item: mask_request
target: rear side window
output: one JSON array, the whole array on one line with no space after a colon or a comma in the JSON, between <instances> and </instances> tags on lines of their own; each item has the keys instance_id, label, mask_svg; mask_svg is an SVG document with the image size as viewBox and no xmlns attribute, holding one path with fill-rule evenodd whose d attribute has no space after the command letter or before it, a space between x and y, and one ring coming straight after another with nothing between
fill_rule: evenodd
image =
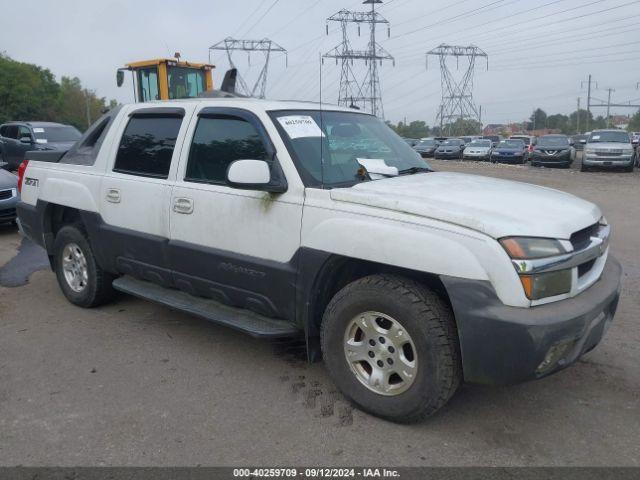
<instances>
[{"instance_id":1,"label":"rear side window","mask_svg":"<svg viewBox=\"0 0 640 480\"><path fill-rule=\"evenodd\" d=\"M157 116L144 116L140 117L132 117L129 121L121 140L113 170L121 173L158 178L167 178L170 168L171 160L182 119L174 116L167 117Z\"/></svg>"},{"instance_id":2,"label":"rear side window","mask_svg":"<svg viewBox=\"0 0 640 480\"><path fill-rule=\"evenodd\" d=\"M13 125L9 125L4 127L3 133L2 135L6 138L17 139L18 137L18 126Z\"/></svg>"},{"instance_id":3,"label":"rear side window","mask_svg":"<svg viewBox=\"0 0 640 480\"><path fill-rule=\"evenodd\" d=\"M211 117L200 117L195 131L190 151L185 180L195 182L224 184L226 180L226 171L231 162L241 159L248 159L267 160L268 156L261 136L252 124L241 118L228 115L218 115Z\"/></svg>"}]
</instances>

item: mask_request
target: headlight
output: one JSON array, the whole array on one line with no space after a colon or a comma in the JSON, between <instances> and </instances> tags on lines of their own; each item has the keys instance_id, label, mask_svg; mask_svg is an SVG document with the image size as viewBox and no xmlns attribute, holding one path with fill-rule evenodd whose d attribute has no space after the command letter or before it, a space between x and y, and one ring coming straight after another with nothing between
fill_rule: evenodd
<instances>
[{"instance_id":1,"label":"headlight","mask_svg":"<svg viewBox=\"0 0 640 480\"><path fill-rule=\"evenodd\" d=\"M501 239L500 242L512 259L534 259L547 257L566 253L565 249L559 241L555 239L528 237L511 237Z\"/></svg>"},{"instance_id":2,"label":"headlight","mask_svg":"<svg viewBox=\"0 0 640 480\"><path fill-rule=\"evenodd\" d=\"M531 301L567 293L571 290L572 274L571 269L533 274L525 274L522 269L518 270L520 280L526 295ZM557 239L526 237L510 237L499 240L501 244L511 259L517 261L513 263L517 270L518 260L531 260L562 255L568 252Z\"/></svg>"},{"instance_id":3,"label":"headlight","mask_svg":"<svg viewBox=\"0 0 640 480\"><path fill-rule=\"evenodd\" d=\"M634 151L633 148L629 148L631 149L624 149L623 152L624 155L632 155Z\"/></svg>"},{"instance_id":4,"label":"headlight","mask_svg":"<svg viewBox=\"0 0 640 480\"><path fill-rule=\"evenodd\" d=\"M595 149L592 149L588 148L584 150L584 151L586 155L595 155Z\"/></svg>"}]
</instances>

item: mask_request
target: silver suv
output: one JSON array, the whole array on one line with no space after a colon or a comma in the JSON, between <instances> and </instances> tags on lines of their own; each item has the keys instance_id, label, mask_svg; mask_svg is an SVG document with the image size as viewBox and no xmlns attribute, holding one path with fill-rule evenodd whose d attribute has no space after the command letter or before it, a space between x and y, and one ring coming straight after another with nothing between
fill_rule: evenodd
<instances>
[{"instance_id":1,"label":"silver suv","mask_svg":"<svg viewBox=\"0 0 640 480\"><path fill-rule=\"evenodd\" d=\"M623 167L626 171L633 172L635 157L634 150L628 132L620 130L611 129L607 130L596 130L591 133L584 148L581 171L585 171L591 167L603 167L610 168Z\"/></svg>"}]
</instances>

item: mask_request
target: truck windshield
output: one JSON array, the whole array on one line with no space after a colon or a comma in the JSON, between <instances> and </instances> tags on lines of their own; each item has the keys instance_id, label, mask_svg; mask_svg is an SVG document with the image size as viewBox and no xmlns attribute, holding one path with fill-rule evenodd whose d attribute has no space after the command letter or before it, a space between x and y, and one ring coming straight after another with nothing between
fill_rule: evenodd
<instances>
[{"instance_id":1,"label":"truck windshield","mask_svg":"<svg viewBox=\"0 0 640 480\"><path fill-rule=\"evenodd\" d=\"M46 141L47 143L66 142L76 142L81 136L80 132L75 127L69 126L63 126L59 127L46 127L42 128L36 127L32 129L37 140Z\"/></svg>"},{"instance_id":2,"label":"truck windshield","mask_svg":"<svg viewBox=\"0 0 640 480\"><path fill-rule=\"evenodd\" d=\"M296 164L298 171L306 185L326 188L350 186L370 179L362 173L360 159L374 159L384 162L380 165L397 168L399 174L412 174L431 170L429 164L382 121L376 117L368 114L336 111L300 110L272 111L270 115Z\"/></svg>"},{"instance_id":3,"label":"truck windshield","mask_svg":"<svg viewBox=\"0 0 640 480\"><path fill-rule=\"evenodd\" d=\"M603 143L607 142L618 143L630 143L630 138L628 133L624 131L601 131L599 132L593 132L589 138L588 143Z\"/></svg>"}]
</instances>

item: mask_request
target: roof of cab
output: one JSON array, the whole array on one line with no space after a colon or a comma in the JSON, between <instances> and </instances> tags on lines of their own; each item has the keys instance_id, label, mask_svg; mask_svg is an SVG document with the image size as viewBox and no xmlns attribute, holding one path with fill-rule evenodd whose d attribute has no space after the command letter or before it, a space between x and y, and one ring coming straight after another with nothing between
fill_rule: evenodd
<instances>
[{"instance_id":1,"label":"roof of cab","mask_svg":"<svg viewBox=\"0 0 640 480\"><path fill-rule=\"evenodd\" d=\"M247 97L219 97L217 98L197 98L166 100L162 100L132 104L133 105L138 105L143 108L153 106L176 106L194 104L205 104L213 106L234 106L245 107L248 105L254 105L265 111L286 110L316 110L339 111L368 114L368 112L363 111L332 104L292 100L281 100L259 99Z\"/></svg>"}]
</instances>

